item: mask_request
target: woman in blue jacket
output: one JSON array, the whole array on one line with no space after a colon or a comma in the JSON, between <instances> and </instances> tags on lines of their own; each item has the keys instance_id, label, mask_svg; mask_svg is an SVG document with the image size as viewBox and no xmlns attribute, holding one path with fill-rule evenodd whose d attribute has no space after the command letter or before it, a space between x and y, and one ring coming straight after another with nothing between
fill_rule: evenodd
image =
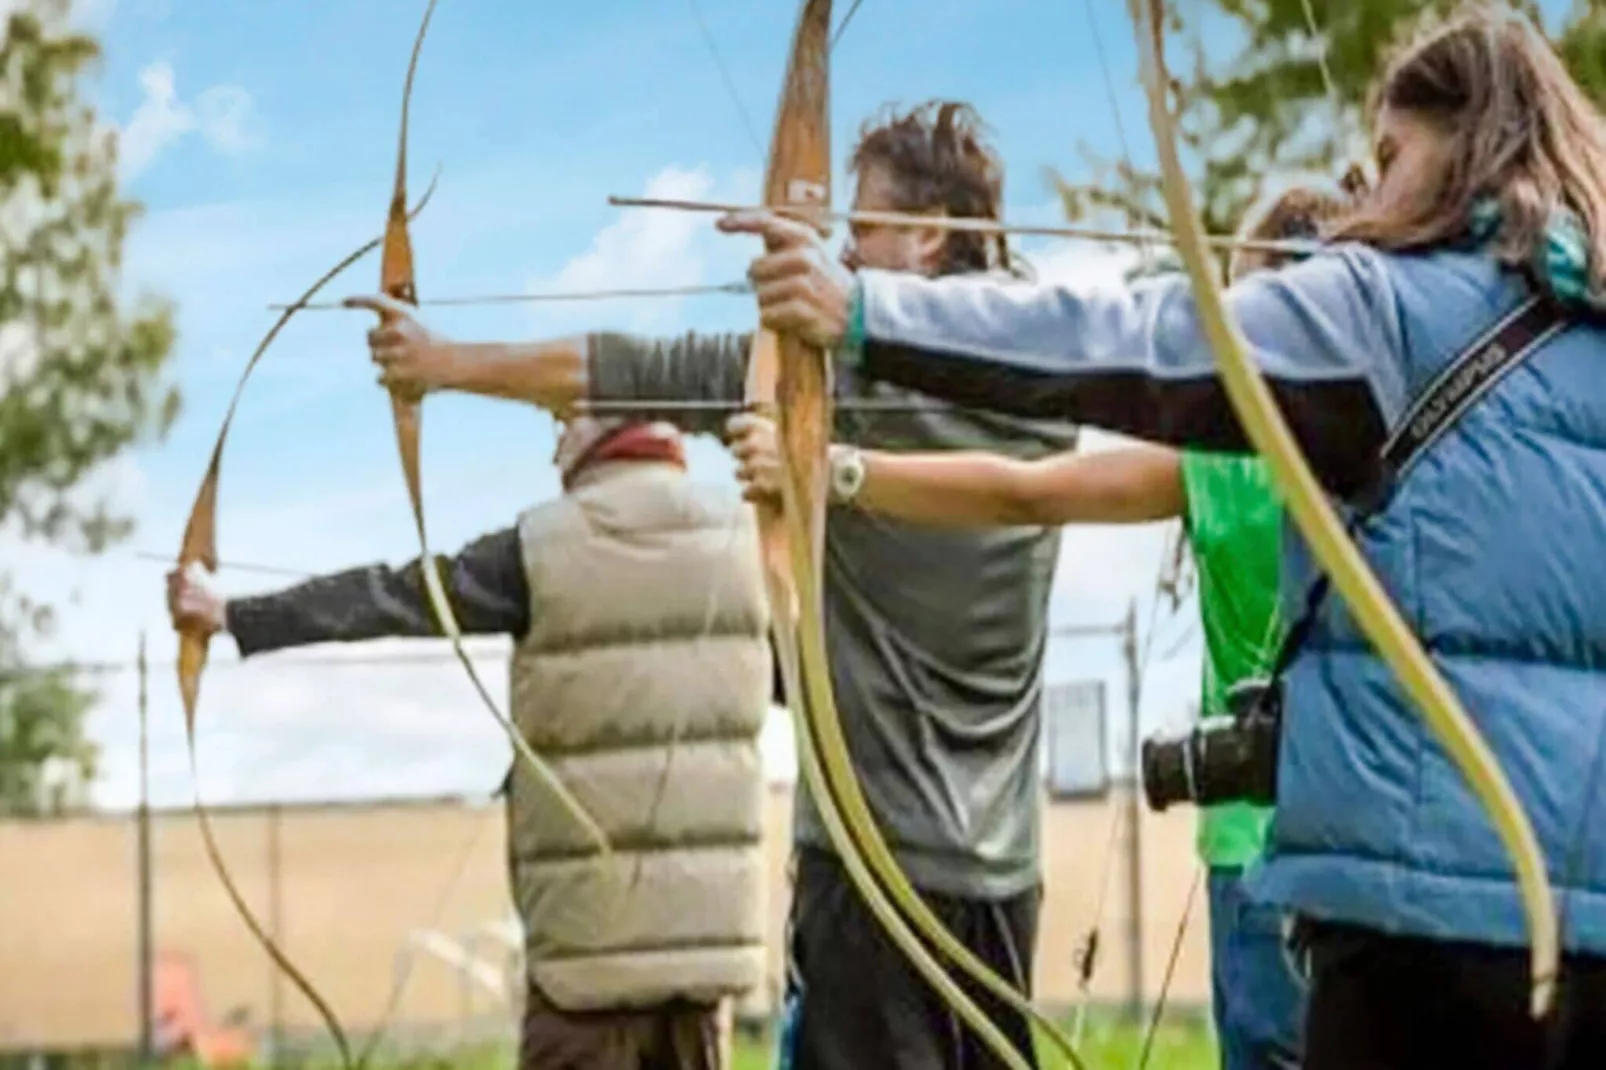
<instances>
[{"instance_id":1,"label":"woman in blue jacket","mask_svg":"<svg viewBox=\"0 0 1606 1070\"><path fill-rule=\"evenodd\" d=\"M1401 54L1380 81L1372 117L1378 181L1318 256L1232 286L1227 300L1309 461L1336 496L1353 498L1369 479L1388 431L1438 370L1538 287L1566 307L1570 324L1450 425L1361 534L1363 551L1490 743L1533 823L1562 907L1564 966L1557 1011L1542 1023L1528 1015L1527 929L1509 861L1476 798L1338 600L1329 598L1288 674L1271 851L1254 892L1305 919L1311 976L1305 1067L1606 1067L1606 777L1600 776L1606 730L1606 319L1606 138L1601 121L1541 36L1519 18L1476 13L1438 27ZM803 334L875 377L947 399L1025 416L1068 418L1179 446L1247 450L1182 276L1147 280L1115 292L862 271L852 276L833 263L808 228L756 212L726 219L724 230L764 234L768 250L751 268L766 327ZM1297 617L1314 573L1302 543L1287 540L1284 608Z\"/></svg>"}]
</instances>

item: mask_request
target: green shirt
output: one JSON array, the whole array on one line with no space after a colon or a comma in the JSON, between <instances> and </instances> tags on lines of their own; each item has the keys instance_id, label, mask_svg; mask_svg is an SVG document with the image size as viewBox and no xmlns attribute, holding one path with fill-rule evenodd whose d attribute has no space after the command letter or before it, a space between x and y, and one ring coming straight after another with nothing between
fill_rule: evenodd
<instances>
[{"instance_id":1,"label":"green shirt","mask_svg":"<svg viewBox=\"0 0 1606 1070\"><path fill-rule=\"evenodd\" d=\"M1283 628L1279 619L1280 548L1283 512L1280 499L1265 463L1258 456L1184 451L1181 466L1186 508L1186 529L1198 571L1200 612L1205 644L1201 715L1206 718L1226 716L1224 696L1236 682L1269 672ZM1210 866L1239 867L1255 862L1263 850L1272 809L1237 802L1202 809L1198 845L1203 860Z\"/></svg>"}]
</instances>

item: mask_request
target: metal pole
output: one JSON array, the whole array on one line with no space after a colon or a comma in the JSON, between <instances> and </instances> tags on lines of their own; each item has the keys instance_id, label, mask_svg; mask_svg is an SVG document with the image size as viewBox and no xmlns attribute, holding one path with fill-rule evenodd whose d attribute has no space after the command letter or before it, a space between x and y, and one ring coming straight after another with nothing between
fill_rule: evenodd
<instances>
[{"instance_id":1,"label":"metal pole","mask_svg":"<svg viewBox=\"0 0 1606 1070\"><path fill-rule=\"evenodd\" d=\"M1128 727L1129 750L1128 759L1127 829L1128 833L1128 949L1129 971L1128 1012L1133 1021L1141 1021L1144 1007L1142 869L1140 738L1141 671L1137 621L1137 599L1133 598L1123 628L1123 651L1127 667Z\"/></svg>"},{"instance_id":2,"label":"metal pole","mask_svg":"<svg viewBox=\"0 0 1606 1070\"><path fill-rule=\"evenodd\" d=\"M149 786L148 709L148 662L146 652L146 633L141 629L138 644L138 697L139 801L137 811L137 978L139 1037L138 1049L141 1066L151 1066L154 1061L154 1018L152 912L152 881Z\"/></svg>"},{"instance_id":3,"label":"metal pole","mask_svg":"<svg viewBox=\"0 0 1606 1070\"><path fill-rule=\"evenodd\" d=\"M275 943L282 945L282 908L280 856L280 807L277 802L269 805L267 816L267 861L269 892L269 929ZM275 967L269 970L270 1032L269 1066L276 1068L282 1065L283 1034L283 996L281 971Z\"/></svg>"},{"instance_id":4,"label":"metal pole","mask_svg":"<svg viewBox=\"0 0 1606 1070\"><path fill-rule=\"evenodd\" d=\"M464 1050L469 1042L469 1027L472 1014L473 992L473 980L470 961L464 961L459 972L460 996L458 1039L458 1050ZM472 951L465 945L463 949L465 960L472 960Z\"/></svg>"}]
</instances>

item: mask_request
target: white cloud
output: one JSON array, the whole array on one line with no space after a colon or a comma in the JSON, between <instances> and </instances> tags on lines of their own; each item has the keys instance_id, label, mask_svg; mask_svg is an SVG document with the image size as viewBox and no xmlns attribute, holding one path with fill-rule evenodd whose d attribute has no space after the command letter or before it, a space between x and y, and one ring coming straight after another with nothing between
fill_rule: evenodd
<instances>
[{"instance_id":1,"label":"white cloud","mask_svg":"<svg viewBox=\"0 0 1606 1070\"><path fill-rule=\"evenodd\" d=\"M702 258L694 240L707 229L708 219L691 213L645 210L626 210L617 221L600 231L587 252L569 262L553 279L555 290L571 290L669 285L702 275ZM714 183L706 168L687 170L669 167L650 178L643 195L648 198L696 201L707 199Z\"/></svg>"},{"instance_id":2,"label":"white cloud","mask_svg":"<svg viewBox=\"0 0 1606 1070\"><path fill-rule=\"evenodd\" d=\"M142 69L139 76L143 99L122 129L120 140L120 158L125 180L129 180L141 173L161 151L195 126L191 110L177 99L174 71L169 63L159 62Z\"/></svg>"},{"instance_id":3,"label":"white cloud","mask_svg":"<svg viewBox=\"0 0 1606 1070\"><path fill-rule=\"evenodd\" d=\"M173 66L165 61L154 62L141 70L139 77L143 98L120 133L120 165L124 181L130 181L146 170L159 155L187 135L198 132L216 151L235 156L252 148L256 142L249 132L253 98L239 86L217 85L202 91L192 105L179 98Z\"/></svg>"},{"instance_id":4,"label":"white cloud","mask_svg":"<svg viewBox=\"0 0 1606 1070\"><path fill-rule=\"evenodd\" d=\"M559 293L692 287L740 280L748 247L718 234L708 214L656 209L623 209L619 219L599 231L588 250L568 262L557 273L531 281L529 293ZM689 169L671 166L650 177L641 195L648 198L695 201L713 200L721 193L734 198L754 184L754 175L740 170L729 181L718 185L705 166ZM610 305L608 321L619 328L641 332L675 327L684 308L684 299L659 297L620 300ZM583 305L536 305L536 320L544 332L573 319L593 320L594 313Z\"/></svg>"}]
</instances>

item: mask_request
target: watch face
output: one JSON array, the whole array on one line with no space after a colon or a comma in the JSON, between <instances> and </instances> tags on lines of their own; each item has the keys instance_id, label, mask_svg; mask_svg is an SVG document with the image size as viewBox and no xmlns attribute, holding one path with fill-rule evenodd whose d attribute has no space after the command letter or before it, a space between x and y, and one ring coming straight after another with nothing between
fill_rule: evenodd
<instances>
[{"instance_id":1,"label":"watch face","mask_svg":"<svg viewBox=\"0 0 1606 1070\"><path fill-rule=\"evenodd\" d=\"M856 494L862 484L864 476L864 469L861 457L856 453L850 453L843 458L841 463L834 467L834 481L839 497L845 500Z\"/></svg>"}]
</instances>

